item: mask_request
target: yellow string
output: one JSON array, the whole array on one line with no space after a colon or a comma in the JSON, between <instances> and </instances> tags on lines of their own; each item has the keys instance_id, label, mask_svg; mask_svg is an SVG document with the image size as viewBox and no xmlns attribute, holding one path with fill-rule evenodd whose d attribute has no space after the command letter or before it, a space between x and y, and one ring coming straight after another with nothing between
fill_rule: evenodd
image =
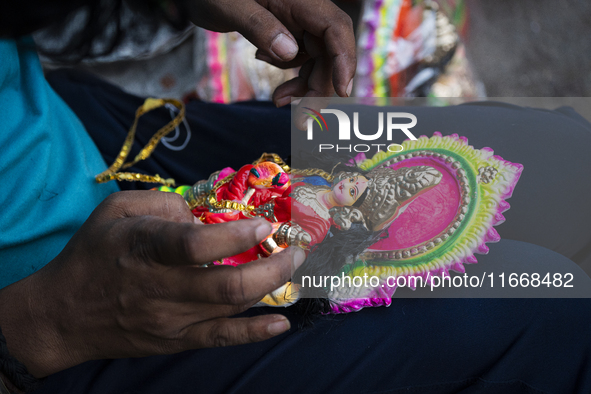
<instances>
[{"instance_id":1,"label":"yellow string","mask_svg":"<svg viewBox=\"0 0 591 394\"><path fill-rule=\"evenodd\" d=\"M152 183L160 183L170 187L175 185L174 179L164 179L157 174L153 176L143 174L127 172L118 172L122 169L128 168L140 161L147 159L152 153L162 138L175 129L181 124L185 117L185 107L182 102L174 99L160 99L148 98L136 111L134 123L130 129L121 149L117 157L111 166L105 171L95 177L97 183L104 183L112 180L127 181L136 181ZM131 162L126 162L134 141L137 125L140 117L146 113L155 109L163 106L168 103L173 105L180 110L173 120L158 130L146 145Z\"/></svg>"}]
</instances>

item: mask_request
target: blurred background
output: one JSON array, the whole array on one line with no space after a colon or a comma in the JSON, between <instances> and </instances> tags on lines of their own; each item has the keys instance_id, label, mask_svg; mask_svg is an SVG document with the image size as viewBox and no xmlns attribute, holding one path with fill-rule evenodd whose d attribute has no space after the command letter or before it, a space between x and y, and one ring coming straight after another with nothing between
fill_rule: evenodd
<instances>
[{"instance_id":1,"label":"blurred background","mask_svg":"<svg viewBox=\"0 0 591 394\"><path fill-rule=\"evenodd\" d=\"M439 104L444 105L447 98L463 97L469 99L512 97L591 97L591 41L586 37L591 31L591 1L580 0L334 0L337 4L351 16L356 27L358 62L353 95L359 97L440 97ZM78 67L97 74L127 91L140 96L191 98L223 103L247 100L269 100L275 87L298 74L296 70L280 70L254 58L255 47L237 33L214 33L190 25L181 33L160 25L147 41L141 34L130 34L116 51L107 56L84 60ZM55 30L36 33L35 40L39 46L48 50L59 48L62 42ZM121 21L130 32L141 32L147 24L130 11L127 20ZM62 66L56 59L46 57L42 59L47 70ZM72 19L60 29L68 33L83 17ZM575 108L590 120L587 108ZM581 107L580 101L574 100L572 105Z\"/></svg>"}]
</instances>

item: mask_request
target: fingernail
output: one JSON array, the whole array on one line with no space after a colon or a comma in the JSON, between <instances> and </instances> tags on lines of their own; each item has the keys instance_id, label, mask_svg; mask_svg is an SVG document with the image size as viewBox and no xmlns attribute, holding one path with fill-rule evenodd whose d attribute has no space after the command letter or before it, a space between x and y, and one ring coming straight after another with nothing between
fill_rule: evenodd
<instances>
[{"instance_id":1,"label":"fingernail","mask_svg":"<svg viewBox=\"0 0 591 394\"><path fill-rule=\"evenodd\" d=\"M296 42L286 35L281 32L275 39L271 45L271 50L280 58L285 61L291 60L297 55L298 49Z\"/></svg>"},{"instance_id":2,"label":"fingernail","mask_svg":"<svg viewBox=\"0 0 591 394\"><path fill-rule=\"evenodd\" d=\"M274 336L282 333L290 329L291 326L289 321L285 318L283 318L280 320L275 322L268 325L267 328L268 333Z\"/></svg>"},{"instance_id":3,"label":"fingernail","mask_svg":"<svg viewBox=\"0 0 591 394\"><path fill-rule=\"evenodd\" d=\"M265 222L261 224L256 228L255 232L257 239L257 240L261 241L271 234L272 230L272 226L267 222L265 220Z\"/></svg>"},{"instance_id":4,"label":"fingernail","mask_svg":"<svg viewBox=\"0 0 591 394\"><path fill-rule=\"evenodd\" d=\"M300 248L299 247L295 247L295 251L293 253L293 259L294 271L298 269L306 259L306 255L304 251Z\"/></svg>"},{"instance_id":5,"label":"fingernail","mask_svg":"<svg viewBox=\"0 0 591 394\"><path fill-rule=\"evenodd\" d=\"M288 97L285 97L275 100L275 103L277 107L282 107L290 103L291 101L291 97L287 96Z\"/></svg>"},{"instance_id":6,"label":"fingernail","mask_svg":"<svg viewBox=\"0 0 591 394\"><path fill-rule=\"evenodd\" d=\"M353 84L353 80L352 78L348 85L346 91L348 97L350 97L352 92Z\"/></svg>"}]
</instances>

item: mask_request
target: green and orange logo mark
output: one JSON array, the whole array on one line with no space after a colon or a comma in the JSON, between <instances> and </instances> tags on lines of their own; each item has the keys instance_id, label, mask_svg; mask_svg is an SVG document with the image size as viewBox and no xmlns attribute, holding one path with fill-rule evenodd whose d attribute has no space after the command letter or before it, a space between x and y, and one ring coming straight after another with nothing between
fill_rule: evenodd
<instances>
[{"instance_id":1,"label":"green and orange logo mark","mask_svg":"<svg viewBox=\"0 0 591 394\"><path fill-rule=\"evenodd\" d=\"M312 111L312 113L308 112L304 112L309 116L314 119L321 129L322 131L324 128L322 124L323 123L326 128L327 132L328 131L328 127L326 122L323 116L317 111L313 109L308 107L303 107L306 109ZM320 120L323 120L321 124Z\"/></svg>"}]
</instances>

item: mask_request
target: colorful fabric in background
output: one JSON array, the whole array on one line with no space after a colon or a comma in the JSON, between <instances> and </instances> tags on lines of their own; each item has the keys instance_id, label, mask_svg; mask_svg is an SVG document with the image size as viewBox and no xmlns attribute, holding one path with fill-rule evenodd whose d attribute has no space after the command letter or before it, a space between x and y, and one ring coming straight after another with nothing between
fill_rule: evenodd
<instances>
[{"instance_id":1,"label":"colorful fabric in background","mask_svg":"<svg viewBox=\"0 0 591 394\"><path fill-rule=\"evenodd\" d=\"M458 36L449 20L439 9L438 5L432 1L392 0L366 0L363 5L362 17L358 29L358 69L355 82L355 97L375 97L426 96L432 83L438 78L453 55L459 41ZM446 5L447 12L462 8L461 0ZM460 22L462 17L456 17Z\"/></svg>"},{"instance_id":2,"label":"colorful fabric in background","mask_svg":"<svg viewBox=\"0 0 591 394\"><path fill-rule=\"evenodd\" d=\"M441 10L450 20L460 35L463 40L467 36L468 28L468 18L467 5L464 0L437 0Z\"/></svg>"},{"instance_id":3,"label":"colorful fabric in background","mask_svg":"<svg viewBox=\"0 0 591 394\"><path fill-rule=\"evenodd\" d=\"M354 95L360 97L376 97L376 95L383 97L385 92L384 82L386 78L384 63L385 58L383 49L385 49L384 41L388 40L397 25L402 4L402 0L368 0L364 4L360 25L358 30L359 34L358 43L358 68L355 83L355 90Z\"/></svg>"},{"instance_id":4,"label":"colorful fabric in background","mask_svg":"<svg viewBox=\"0 0 591 394\"><path fill-rule=\"evenodd\" d=\"M225 103L250 100L270 100L274 89L282 83L297 76L297 72L293 70L282 70L261 61L255 59L256 47L238 33L218 33L200 29L197 36L196 61L199 65L199 77L196 87L197 96L204 100L217 103Z\"/></svg>"},{"instance_id":5,"label":"colorful fabric in background","mask_svg":"<svg viewBox=\"0 0 591 394\"><path fill-rule=\"evenodd\" d=\"M230 101L229 78L228 67L224 67L227 63L227 47L225 38L221 33L206 31L207 55L207 64L210 71L210 78L206 82L211 92L210 100L213 102L221 103Z\"/></svg>"}]
</instances>

